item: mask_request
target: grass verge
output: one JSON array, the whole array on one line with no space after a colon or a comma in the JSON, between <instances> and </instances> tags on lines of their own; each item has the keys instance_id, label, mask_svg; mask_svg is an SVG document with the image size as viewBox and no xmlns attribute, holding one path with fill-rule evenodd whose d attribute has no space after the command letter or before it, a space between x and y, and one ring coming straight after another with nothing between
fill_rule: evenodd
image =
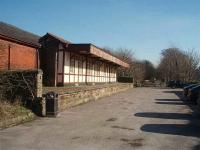
<instances>
[{"instance_id":1,"label":"grass verge","mask_svg":"<svg viewBox=\"0 0 200 150\"><path fill-rule=\"evenodd\" d=\"M15 125L28 121L33 120L34 116L34 114L28 109L24 107L18 103L11 104L11 103L3 101L0 101L0 128L4 128Z\"/></svg>"}]
</instances>

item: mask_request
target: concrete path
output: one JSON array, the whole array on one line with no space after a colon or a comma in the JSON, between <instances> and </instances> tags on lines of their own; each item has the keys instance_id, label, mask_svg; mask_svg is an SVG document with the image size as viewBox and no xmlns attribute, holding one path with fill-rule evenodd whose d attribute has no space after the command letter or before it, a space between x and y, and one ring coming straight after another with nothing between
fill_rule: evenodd
<instances>
[{"instance_id":1,"label":"concrete path","mask_svg":"<svg viewBox=\"0 0 200 150\"><path fill-rule=\"evenodd\" d=\"M200 115L192 112L189 104L179 100L180 90L168 89L136 88L120 93L114 95L100 100L75 107L64 112L57 118L43 118L27 123L0 131L0 149L3 150L131 150L135 149L148 150L200 150Z\"/></svg>"}]
</instances>

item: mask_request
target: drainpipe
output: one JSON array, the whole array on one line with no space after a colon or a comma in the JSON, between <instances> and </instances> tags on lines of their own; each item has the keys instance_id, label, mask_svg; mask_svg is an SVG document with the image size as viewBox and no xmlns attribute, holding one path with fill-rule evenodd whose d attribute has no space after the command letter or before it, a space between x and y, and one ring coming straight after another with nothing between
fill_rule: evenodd
<instances>
[{"instance_id":1,"label":"drainpipe","mask_svg":"<svg viewBox=\"0 0 200 150\"><path fill-rule=\"evenodd\" d=\"M88 57L86 55L86 73L85 78L86 76L85 81L85 83L88 84L87 82L88 76L87 77L88 71L88 65L87 67L88 61Z\"/></svg>"},{"instance_id":2,"label":"drainpipe","mask_svg":"<svg viewBox=\"0 0 200 150\"><path fill-rule=\"evenodd\" d=\"M11 47L9 43L8 50L8 70L12 69L11 68L10 63L11 65L10 60L10 55L11 57L10 51Z\"/></svg>"},{"instance_id":3,"label":"drainpipe","mask_svg":"<svg viewBox=\"0 0 200 150\"><path fill-rule=\"evenodd\" d=\"M37 69L41 68L39 67L40 63L39 55L39 51L40 50L36 49L37 57L36 56L37 60Z\"/></svg>"}]
</instances>

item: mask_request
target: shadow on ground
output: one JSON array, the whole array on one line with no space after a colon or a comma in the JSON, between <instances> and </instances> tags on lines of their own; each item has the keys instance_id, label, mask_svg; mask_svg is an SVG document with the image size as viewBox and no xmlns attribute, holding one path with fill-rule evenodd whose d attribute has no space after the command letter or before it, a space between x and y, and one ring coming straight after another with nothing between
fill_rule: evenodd
<instances>
[{"instance_id":1,"label":"shadow on ground","mask_svg":"<svg viewBox=\"0 0 200 150\"><path fill-rule=\"evenodd\" d=\"M194 102L191 102L184 99L186 98L184 98L179 94L177 95L181 96L177 99L154 99L157 101L154 103L158 104L162 104L175 105L189 105L187 106L191 105L194 105ZM170 93L172 93L171 91Z\"/></svg>"},{"instance_id":2,"label":"shadow on ground","mask_svg":"<svg viewBox=\"0 0 200 150\"><path fill-rule=\"evenodd\" d=\"M181 102L181 100L179 99L155 99L156 101L161 102L166 102L164 101L171 102Z\"/></svg>"},{"instance_id":3,"label":"shadow on ground","mask_svg":"<svg viewBox=\"0 0 200 150\"><path fill-rule=\"evenodd\" d=\"M142 131L149 132L165 134L177 135L188 136L196 137L200 137L200 133L199 128L200 126L193 124L146 124L141 127L141 129Z\"/></svg>"},{"instance_id":4,"label":"shadow on ground","mask_svg":"<svg viewBox=\"0 0 200 150\"><path fill-rule=\"evenodd\" d=\"M194 114L190 114L176 113L165 113L149 112L143 112L141 113L136 113L135 116L140 117L154 118L167 119L176 119L180 120L178 119L185 120L189 120L196 119L198 117L200 117L200 116L199 114L195 114L194 116Z\"/></svg>"},{"instance_id":5,"label":"shadow on ground","mask_svg":"<svg viewBox=\"0 0 200 150\"><path fill-rule=\"evenodd\" d=\"M171 102L173 101L168 102L164 101L166 102L154 102L157 104L161 104L174 105L188 105L190 103L180 102L175 102L177 101Z\"/></svg>"},{"instance_id":6,"label":"shadow on ground","mask_svg":"<svg viewBox=\"0 0 200 150\"><path fill-rule=\"evenodd\" d=\"M172 90L170 91L163 91L166 93L173 93L177 95L179 99L155 99L156 103L155 101L156 104L173 105L185 105L189 106L192 111L192 113L186 113L188 114L180 113L174 113L154 112L144 112L136 113L135 116L140 117L152 118L167 119L186 120L189 122L186 124L146 124L142 125L140 129L143 131L148 132L163 134L179 135L183 136L200 137L200 114L196 107L193 103L189 102L183 98L182 93L182 91ZM192 149L196 150L199 150L200 148L200 144L198 145L197 145Z\"/></svg>"},{"instance_id":7,"label":"shadow on ground","mask_svg":"<svg viewBox=\"0 0 200 150\"><path fill-rule=\"evenodd\" d=\"M195 150L200 150L200 144L198 145L197 145L192 149Z\"/></svg>"}]
</instances>

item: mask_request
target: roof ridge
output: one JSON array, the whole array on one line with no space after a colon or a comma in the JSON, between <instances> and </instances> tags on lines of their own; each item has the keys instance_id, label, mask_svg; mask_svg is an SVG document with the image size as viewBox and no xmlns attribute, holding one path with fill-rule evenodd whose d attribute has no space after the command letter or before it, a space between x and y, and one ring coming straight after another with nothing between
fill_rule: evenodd
<instances>
[{"instance_id":1,"label":"roof ridge","mask_svg":"<svg viewBox=\"0 0 200 150\"><path fill-rule=\"evenodd\" d=\"M51 37L52 36L57 39L65 43L70 43L71 45L71 42L67 40L66 40L63 38L62 37L50 32L47 32L47 35L48 33Z\"/></svg>"},{"instance_id":2,"label":"roof ridge","mask_svg":"<svg viewBox=\"0 0 200 150\"><path fill-rule=\"evenodd\" d=\"M13 25L6 23L2 21L0 21L0 35L4 36L5 37L10 38L16 41L26 44L31 44L33 47L34 45L38 47L39 45L40 47L39 40L40 36L36 34L30 32L22 29Z\"/></svg>"},{"instance_id":3,"label":"roof ridge","mask_svg":"<svg viewBox=\"0 0 200 150\"><path fill-rule=\"evenodd\" d=\"M5 23L7 22L0 21L0 24L4 24L11 27L16 29L19 30L20 30L27 33L34 35L38 37L40 37L40 36L34 33L27 31L23 29L21 29L21 28L11 24Z\"/></svg>"}]
</instances>

